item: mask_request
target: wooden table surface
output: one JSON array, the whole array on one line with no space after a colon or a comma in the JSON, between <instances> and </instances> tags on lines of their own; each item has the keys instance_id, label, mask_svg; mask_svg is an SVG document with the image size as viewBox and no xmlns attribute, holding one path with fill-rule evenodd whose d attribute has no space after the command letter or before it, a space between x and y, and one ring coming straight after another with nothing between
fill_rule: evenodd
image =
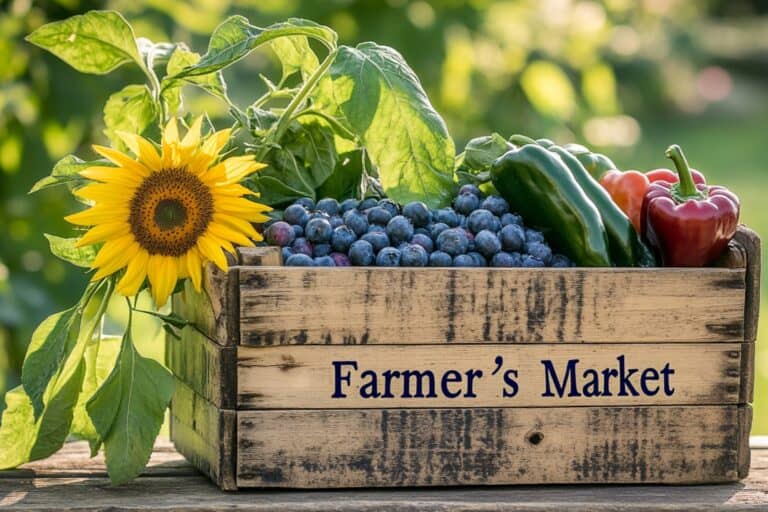
<instances>
[{"instance_id":1,"label":"wooden table surface","mask_svg":"<svg viewBox=\"0 0 768 512\"><path fill-rule=\"evenodd\" d=\"M0 472L0 509L19 510L33 509L102 510L112 511L141 509L185 511L234 510L263 510L294 511L324 510L357 512L402 510L407 511L522 511L527 510L652 511L675 510L698 511L729 510L768 510L768 438L752 438L752 468L748 478L738 483L700 486L547 486L448 488L430 488L395 490L305 491L257 491L226 493L220 491L186 462L166 440L158 442L146 473L132 483L117 487L111 486L106 476L102 458L88 459L86 443L80 442L70 443L53 457L10 471Z\"/></svg>"}]
</instances>

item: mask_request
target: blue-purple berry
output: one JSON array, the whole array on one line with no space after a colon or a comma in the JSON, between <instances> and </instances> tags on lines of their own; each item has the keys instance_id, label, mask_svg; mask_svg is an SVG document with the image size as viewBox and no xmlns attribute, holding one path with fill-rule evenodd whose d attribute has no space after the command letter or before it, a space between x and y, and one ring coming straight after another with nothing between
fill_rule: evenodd
<instances>
[{"instance_id":1,"label":"blue-purple berry","mask_svg":"<svg viewBox=\"0 0 768 512\"><path fill-rule=\"evenodd\" d=\"M340 212L342 215L348 211L356 209L360 205L360 201L350 198L341 202L340 207Z\"/></svg>"},{"instance_id":2,"label":"blue-purple berry","mask_svg":"<svg viewBox=\"0 0 768 512\"><path fill-rule=\"evenodd\" d=\"M313 218L308 221L305 228L305 236L310 242L317 243L328 243L330 240L332 235L333 229L329 221L324 218Z\"/></svg>"},{"instance_id":3,"label":"blue-purple berry","mask_svg":"<svg viewBox=\"0 0 768 512\"><path fill-rule=\"evenodd\" d=\"M294 253L299 254L303 254L307 256L312 256L313 252L313 245L305 238L298 238L292 243L291 247Z\"/></svg>"},{"instance_id":4,"label":"blue-purple berry","mask_svg":"<svg viewBox=\"0 0 768 512\"><path fill-rule=\"evenodd\" d=\"M443 223L450 227L455 227L459 226L459 217L457 213L451 207L447 207L437 210L434 214L434 218L436 223Z\"/></svg>"},{"instance_id":5,"label":"blue-purple berry","mask_svg":"<svg viewBox=\"0 0 768 512\"><path fill-rule=\"evenodd\" d=\"M464 184L459 190L459 195L467 195L467 194L476 196L480 199L481 193L480 189L476 185L472 184Z\"/></svg>"},{"instance_id":6,"label":"blue-purple berry","mask_svg":"<svg viewBox=\"0 0 768 512\"><path fill-rule=\"evenodd\" d=\"M485 198L480 204L480 208L485 209L489 211L496 216L500 217L505 214L510 212L510 208L508 202L499 196L492 195Z\"/></svg>"},{"instance_id":7,"label":"blue-purple berry","mask_svg":"<svg viewBox=\"0 0 768 512\"><path fill-rule=\"evenodd\" d=\"M351 262L346 254L334 252L329 255L333 258L334 262L337 267L343 267L350 266Z\"/></svg>"},{"instance_id":8,"label":"blue-purple berry","mask_svg":"<svg viewBox=\"0 0 768 512\"><path fill-rule=\"evenodd\" d=\"M345 224L334 229L331 239L331 247L337 252L346 253L350 247L357 239L356 234Z\"/></svg>"},{"instance_id":9,"label":"blue-purple berry","mask_svg":"<svg viewBox=\"0 0 768 512\"><path fill-rule=\"evenodd\" d=\"M450 228L441 232L438 236L436 241L437 249L447 253L452 256L466 253L469 245L469 240L465 231L460 228Z\"/></svg>"},{"instance_id":10,"label":"blue-purple berry","mask_svg":"<svg viewBox=\"0 0 768 512\"><path fill-rule=\"evenodd\" d=\"M357 237L360 237L368 231L369 224L365 213L355 210L350 210L344 213L343 218L344 223L354 232Z\"/></svg>"},{"instance_id":11,"label":"blue-purple berry","mask_svg":"<svg viewBox=\"0 0 768 512\"><path fill-rule=\"evenodd\" d=\"M539 242L527 242L526 245L526 252L530 255L536 258L541 261L546 265L550 265L552 257L552 252L550 248L545 243Z\"/></svg>"},{"instance_id":12,"label":"blue-purple berry","mask_svg":"<svg viewBox=\"0 0 768 512\"><path fill-rule=\"evenodd\" d=\"M416 201L405 204L402 210L402 215L409 219L415 227L424 227L431 221L431 215L429 209L423 202Z\"/></svg>"},{"instance_id":13,"label":"blue-purple berry","mask_svg":"<svg viewBox=\"0 0 768 512\"><path fill-rule=\"evenodd\" d=\"M455 256L453 260L453 267L475 267L475 261L470 255L466 254L460 254Z\"/></svg>"},{"instance_id":14,"label":"blue-purple berry","mask_svg":"<svg viewBox=\"0 0 768 512\"><path fill-rule=\"evenodd\" d=\"M302 206L303 207L307 210L314 210L315 208L315 204L313 200L309 198L303 197L305 198L300 198L296 200L293 204Z\"/></svg>"},{"instance_id":15,"label":"blue-purple berry","mask_svg":"<svg viewBox=\"0 0 768 512\"><path fill-rule=\"evenodd\" d=\"M427 251L420 245L413 243L407 245L401 250L400 261L400 265L404 267L423 267L427 266L429 259Z\"/></svg>"},{"instance_id":16,"label":"blue-purple berry","mask_svg":"<svg viewBox=\"0 0 768 512\"><path fill-rule=\"evenodd\" d=\"M544 242L545 239L543 234L540 232L526 227L525 232L525 242Z\"/></svg>"},{"instance_id":17,"label":"blue-purple berry","mask_svg":"<svg viewBox=\"0 0 768 512\"><path fill-rule=\"evenodd\" d=\"M396 267L400 265L401 253L397 248L391 247L386 247L379 252L376 257L376 265L382 267Z\"/></svg>"},{"instance_id":18,"label":"blue-purple berry","mask_svg":"<svg viewBox=\"0 0 768 512\"><path fill-rule=\"evenodd\" d=\"M509 224L504 226L499 233L499 238L501 242L502 249L509 252L516 251L520 251L523 249L525 242L525 233L522 227L516 224Z\"/></svg>"},{"instance_id":19,"label":"blue-purple berry","mask_svg":"<svg viewBox=\"0 0 768 512\"><path fill-rule=\"evenodd\" d=\"M479 252L471 251L466 254L473 259L475 267L483 267L487 266L487 261L485 257Z\"/></svg>"},{"instance_id":20,"label":"blue-purple berry","mask_svg":"<svg viewBox=\"0 0 768 512\"><path fill-rule=\"evenodd\" d=\"M303 227L306 223L308 219L309 215L306 208L299 204L292 204L286 208L283 214L283 220L288 223L294 225L298 225Z\"/></svg>"},{"instance_id":21,"label":"blue-purple berry","mask_svg":"<svg viewBox=\"0 0 768 512\"><path fill-rule=\"evenodd\" d=\"M385 232L374 231L374 232L367 233L361 237L361 240L365 240L372 245L374 253L377 253L384 248L389 246L390 242L388 237Z\"/></svg>"},{"instance_id":22,"label":"blue-purple berry","mask_svg":"<svg viewBox=\"0 0 768 512\"><path fill-rule=\"evenodd\" d=\"M292 226L284 221L277 221L269 226L266 230L266 240L268 244L282 247L289 246L294 241L296 237Z\"/></svg>"},{"instance_id":23,"label":"blue-purple berry","mask_svg":"<svg viewBox=\"0 0 768 512\"><path fill-rule=\"evenodd\" d=\"M386 230L390 240L393 245L408 241L410 240L414 233L414 229L412 224L409 219L401 215L399 215L394 217L388 222Z\"/></svg>"},{"instance_id":24,"label":"blue-purple berry","mask_svg":"<svg viewBox=\"0 0 768 512\"><path fill-rule=\"evenodd\" d=\"M481 230L474 238L476 250L487 258L491 258L501 250L501 242L494 232L487 230Z\"/></svg>"},{"instance_id":25,"label":"blue-purple berry","mask_svg":"<svg viewBox=\"0 0 768 512\"><path fill-rule=\"evenodd\" d=\"M380 206L377 206L370 209L366 212L369 224L386 225L393 217L388 209Z\"/></svg>"},{"instance_id":26,"label":"blue-purple berry","mask_svg":"<svg viewBox=\"0 0 768 512\"><path fill-rule=\"evenodd\" d=\"M500 252L495 254L491 260L490 265L493 267L521 267L522 261L519 253Z\"/></svg>"},{"instance_id":27,"label":"blue-purple berry","mask_svg":"<svg viewBox=\"0 0 768 512\"><path fill-rule=\"evenodd\" d=\"M453 259L451 255L443 251L433 251L429 256L429 267L451 267L453 263Z\"/></svg>"},{"instance_id":28,"label":"blue-purple berry","mask_svg":"<svg viewBox=\"0 0 768 512\"><path fill-rule=\"evenodd\" d=\"M329 255L314 258L314 266L335 267L336 265L334 259Z\"/></svg>"},{"instance_id":29,"label":"blue-purple berry","mask_svg":"<svg viewBox=\"0 0 768 512\"><path fill-rule=\"evenodd\" d=\"M317 202L315 209L326 213L330 216L339 215L340 213L340 206L337 200L333 198L323 198Z\"/></svg>"},{"instance_id":30,"label":"blue-purple berry","mask_svg":"<svg viewBox=\"0 0 768 512\"><path fill-rule=\"evenodd\" d=\"M316 258L329 255L332 251L331 245L327 243L322 243L320 244L314 244L313 249L312 256Z\"/></svg>"},{"instance_id":31,"label":"blue-purple berry","mask_svg":"<svg viewBox=\"0 0 768 512\"><path fill-rule=\"evenodd\" d=\"M378 206L385 208L389 212L392 218L400 214L400 207L394 201L385 198L378 201Z\"/></svg>"},{"instance_id":32,"label":"blue-purple berry","mask_svg":"<svg viewBox=\"0 0 768 512\"><path fill-rule=\"evenodd\" d=\"M358 210L363 211L376 206L378 203L378 199L370 197L369 197L360 202L358 206Z\"/></svg>"},{"instance_id":33,"label":"blue-purple berry","mask_svg":"<svg viewBox=\"0 0 768 512\"><path fill-rule=\"evenodd\" d=\"M290 266L313 266L314 262L313 258L305 254L296 253L292 255L285 261L285 265Z\"/></svg>"},{"instance_id":34,"label":"blue-purple berry","mask_svg":"<svg viewBox=\"0 0 768 512\"><path fill-rule=\"evenodd\" d=\"M424 234L420 233L415 233L411 239L411 243L419 245L428 253L432 252L434 248L434 244L432 238Z\"/></svg>"},{"instance_id":35,"label":"blue-purple berry","mask_svg":"<svg viewBox=\"0 0 768 512\"><path fill-rule=\"evenodd\" d=\"M461 194L455 198L454 203L454 207L455 211L461 214L465 215L469 215L473 211L477 209L479 205L479 199L477 195L471 194Z\"/></svg>"},{"instance_id":36,"label":"blue-purple berry","mask_svg":"<svg viewBox=\"0 0 768 512\"><path fill-rule=\"evenodd\" d=\"M546 267L545 263L537 258L527 254L522 256L522 267L531 268L542 267Z\"/></svg>"},{"instance_id":37,"label":"blue-purple berry","mask_svg":"<svg viewBox=\"0 0 768 512\"><path fill-rule=\"evenodd\" d=\"M351 246L348 254L351 264L355 266L368 266L373 264L375 258L372 245L368 241L362 240L356 240Z\"/></svg>"},{"instance_id":38,"label":"blue-purple berry","mask_svg":"<svg viewBox=\"0 0 768 512\"><path fill-rule=\"evenodd\" d=\"M484 209L477 209L469 214L467 221L467 228L472 232L476 234L483 230L489 230L497 233L501 226L500 220L489 211Z\"/></svg>"},{"instance_id":39,"label":"blue-purple berry","mask_svg":"<svg viewBox=\"0 0 768 512\"><path fill-rule=\"evenodd\" d=\"M572 262L565 256L561 254L554 254L551 259L550 266L554 268L567 268L573 266Z\"/></svg>"}]
</instances>

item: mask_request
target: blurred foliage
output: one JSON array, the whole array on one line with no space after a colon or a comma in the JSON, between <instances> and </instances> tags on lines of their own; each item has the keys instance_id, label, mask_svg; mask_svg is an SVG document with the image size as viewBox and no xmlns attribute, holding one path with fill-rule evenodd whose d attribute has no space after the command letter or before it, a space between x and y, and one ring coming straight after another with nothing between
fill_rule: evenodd
<instances>
[{"instance_id":1,"label":"blurred foliage","mask_svg":"<svg viewBox=\"0 0 768 512\"><path fill-rule=\"evenodd\" d=\"M72 229L61 218L75 207L66 190L47 189L32 197L25 195L34 182L49 172L53 162L72 151L85 158L93 156L89 144L104 140L101 110L109 95L123 84L141 79L127 66L104 78L79 74L55 58L22 41L24 36L44 23L96 8L121 10L141 35L156 41L186 41L195 51L204 51L208 35L227 14L238 13L263 26L295 14L334 27L343 44L371 40L397 48L420 77L438 111L443 114L459 148L470 137L490 132L523 133L598 146L621 164L640 169L665 165L662 150L671 141L683 142L696 166L743 194L745 220L768 238L768 216L760 199L768 191L761 162L768 109L766 88L768 55L768 3L758 0L601 0L433 0L323 0L168 0L51 1L5 0L0 15L0 307L0 393L15 385L30 331L45 315L74 303L88 276L49 255L43 232L69 237ZM273 55L263 50L226 71L232 100L243 107L265 90L258 73L280 76ZM226 113L227 105L213 97L189 91L196 110L205 108L215 120ZM150 321L142 329L146 353L158 356L162 353L158 326ZM758 393L757 430L768 432L768 406L762 407ZM758 351L760 382L768 382L767 351ZM114 322L121 323L119 307L114 309Z\"/></svg>"}]
</instances>

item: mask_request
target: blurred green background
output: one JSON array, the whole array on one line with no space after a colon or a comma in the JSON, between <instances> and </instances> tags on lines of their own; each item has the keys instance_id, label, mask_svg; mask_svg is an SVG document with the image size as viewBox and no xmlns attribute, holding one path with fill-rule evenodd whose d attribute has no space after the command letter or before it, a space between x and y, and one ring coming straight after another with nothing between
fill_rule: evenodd
<instances>
[{"instance_id":1,"label":"blurred green background","mask_svg":"<svg viewBox=\"0 0 768 512\"><path fill-rule=\"evenodd\" d=\"M334 27L345 44L371 40L398 48L420 77L435 106L443 114L459 148L471 137L494 131L507 135L520 132L536 137L546 136L561 142L577 141L607 152L622 168L644 170L669 166L663 151L672 141L681 144L693 166L706 173L711 183L727 185L742 198L742 221L768 239L768 190L766 146L768 134L768 2L755 0L594 0L444 0L440 1L376 0L116 0L108 2L4 0L0 17L0 393L16 385L27 341L36 324L44 317L75 302L87 278L84 274L49 255L43 232L69 236L72 230L61 218L76 207L65 189L47 189L32 197L26 194L35 181L48 174L53 162L69 153L91 157L90 143L103 142L101 110L109 94L141 78L127 67L105 77L80 75L54 57L22 41L24 36L44 23L94 9L117 9L134 25L137 35L160 41L183 41L203 53L211 30L228 14L238 13L263 26L290 16L305 17ZM244 107L263 91L258 74L275 72L275 63L268 51L258 52L225 72L233 100ZM758 343L754 434L768 433L768 347ZM163 349L159 326L147 319L140 326L143 352L160 357ZM210 96L196 95L188 107L224 118L226 106ZM768 311L764 307L758 339L768 340ZM122 321L120 308L113 308L110 329L118 329Z\"/></svg>"}]
</instances>

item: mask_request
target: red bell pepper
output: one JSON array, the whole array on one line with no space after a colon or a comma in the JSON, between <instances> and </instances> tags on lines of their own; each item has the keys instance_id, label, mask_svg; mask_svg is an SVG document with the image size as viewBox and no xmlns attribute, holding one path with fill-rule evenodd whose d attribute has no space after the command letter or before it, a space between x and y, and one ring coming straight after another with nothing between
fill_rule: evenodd
<instances>
[{"instance_id":1,"label":"red bell pepper","mask_svg":"<svg viewBox=\"0 0 768 512\"><path fill-rule=\"evenodd\" d=\"M650 184L644 198L642 209L642 234L659 253L663 266L690 267L703 266L715 260L723 251L735 233L738 223L740 205L737 196L725 188L695 183L681 147L674 145L667 148L666 155L675 162L680 182L658 181Z\"/></svg>"},{"instance_id":2,"label":"red bell pepper","mask_svg":"<svg viewBox=\"0 0 768 512\"><path fill-rule=\"evenodd\" d=\"M676 173L668 169L657 169L644 174L637 171L624 171L612 170L604 173L600 179L601 184L611 196L614 201L628 217L637 231L641 231L641 211L644 198L650 184L659 181L666 181L670 183L677 183L678 179ZM694 182L698 184L705 184L705 178L701 173L695 170L691 170Z\"/></svg>"}]
</instances>

